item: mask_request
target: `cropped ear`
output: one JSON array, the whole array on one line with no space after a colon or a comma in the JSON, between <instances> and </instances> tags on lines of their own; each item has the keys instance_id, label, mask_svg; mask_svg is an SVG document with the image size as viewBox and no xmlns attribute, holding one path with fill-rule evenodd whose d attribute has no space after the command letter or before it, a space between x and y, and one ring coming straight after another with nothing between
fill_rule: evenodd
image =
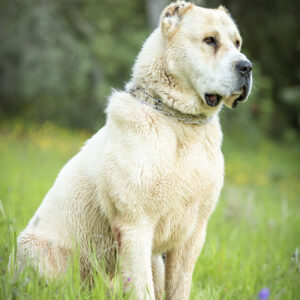
<instances>
[{"instance_id":1,"label":"cropped ear","mask_svg":"<svg viewBox=\"0 0 300 300\"><path fill-rule=\"evenodd\" d=\"M160 20L161 27L162 31L166 36L171 36L174 31L180 23L181 20L186 11L191 8L194 4L187 2L183 1L179 1L171 4L164 9L161 15Z\"/></svg>"},{"instance_id":2,"label":"cropped ear","mask_svg":"<svg viewBox=\"0 0 300 300\"><path fill-rule=\"evenodd\" d=\"M230 13L228 9L222 5L218 5L220 6L216 9L219 10L223 11L229 15L230 15Z\"/></svg>"}]
</instances>

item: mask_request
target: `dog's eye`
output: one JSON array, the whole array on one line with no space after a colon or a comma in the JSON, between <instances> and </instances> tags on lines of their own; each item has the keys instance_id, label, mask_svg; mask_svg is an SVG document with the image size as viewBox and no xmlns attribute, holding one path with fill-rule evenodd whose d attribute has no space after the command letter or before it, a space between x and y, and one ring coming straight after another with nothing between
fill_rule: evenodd
<instances>
[{"instance_id":1,"label":"dog's eye","mask_svg":"<svg viewBox=\"0 0 300 300\"><path fill-rule=\"evenodd\" d=\"M236 40L235 44L238 49L240 46L240 41L238 40Z\"/></svg>"},{"instance_id":2,"label":"dog's eye","mask_svg":"<svg viewBox=\"0 0 300 300\"><path fill-rule=\"evenodd\" d=\"M217 42L215 38L213 37L206 37L203 41L207 44L212 46L216 46L217 44Z\"/></svg>"}]
</instances>

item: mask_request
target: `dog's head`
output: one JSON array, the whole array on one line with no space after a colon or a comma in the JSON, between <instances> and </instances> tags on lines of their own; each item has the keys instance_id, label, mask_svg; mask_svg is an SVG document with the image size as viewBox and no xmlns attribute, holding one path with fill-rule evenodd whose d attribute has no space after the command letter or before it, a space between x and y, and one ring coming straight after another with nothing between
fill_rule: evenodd
<instances>
[{"instance_id":1,"label":"dog's head","mask_svg":"<svg viewBox=\"0 0 300 300\"><path fill-rule=\"evenodd\" d=\"M252 65L245 55L241 53L242 40L236 25L225 8L221 6L217 9L208 9L196 6L190 3L182 1L170 5L163 11L160 21L161 30L165 41L166 61L168 71L175 76L186 85L188 85L195 90L202 102L201 107L210 114L214 111L218 110L223 101L227 107L235 107L239 101L245 101L249 94L252 83Z\"/></svg>"}]
</instances>

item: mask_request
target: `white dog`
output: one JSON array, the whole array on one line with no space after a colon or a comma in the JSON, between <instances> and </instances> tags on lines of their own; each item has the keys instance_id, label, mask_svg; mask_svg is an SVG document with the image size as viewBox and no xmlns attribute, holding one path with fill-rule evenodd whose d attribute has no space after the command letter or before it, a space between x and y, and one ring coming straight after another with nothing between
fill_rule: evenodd
<instances>
[{"instance_id":1,"label":"white dog","mask_svg":"<svg viewBox=\"0 0 300 300\"><path fill-rule=\"evenodd\" d=\"M81 274L84 278L89 272L89 252L92 244L99 259L105 257L107 264L107 272L113 276L116 260L116 249L113 245L117 242L123 280L126 291L132 288L135 299L161 299L165 293L167 299L188 299L194 266L204 244L207 223L218 199L223 182L224 166L221 150L222 134L218 118L218 113L223 103L234 108L238 102L246 99L251 88L251 63L240 51L242 42L237 27L226 10L222 7L215 9L202 8L186 2L177 2L168 6L162 13L159 26L146 41L134 65L132 77L125 91L115 92L110 96L107 112L107 122L62 169L55 182L26 228L18 238L17 262L20 267L27 261L49 279L64 273L68 265L68 258L72 255L74 242L80 247ZM166 262L162 261L162 253L166 253Z\"/></svg>"}]
</instances>

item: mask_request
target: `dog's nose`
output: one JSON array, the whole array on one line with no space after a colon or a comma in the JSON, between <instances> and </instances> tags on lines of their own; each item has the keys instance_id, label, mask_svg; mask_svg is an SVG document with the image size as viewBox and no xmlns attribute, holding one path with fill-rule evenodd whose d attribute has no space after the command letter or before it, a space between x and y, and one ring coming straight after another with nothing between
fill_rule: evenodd
<instances>
[{"instance_id":1,"label":"dog's nose","mask_svg":"<svg viewBox=\"0 0 300 300\"><path fill-rule=\"evenodd\" d=\"M236 63L235 67L238 73L239 73L243 76L249 76L252 70L252 66L251 62L250 62L247 60L241 60Z\"/></svg>"}]
</instances>

